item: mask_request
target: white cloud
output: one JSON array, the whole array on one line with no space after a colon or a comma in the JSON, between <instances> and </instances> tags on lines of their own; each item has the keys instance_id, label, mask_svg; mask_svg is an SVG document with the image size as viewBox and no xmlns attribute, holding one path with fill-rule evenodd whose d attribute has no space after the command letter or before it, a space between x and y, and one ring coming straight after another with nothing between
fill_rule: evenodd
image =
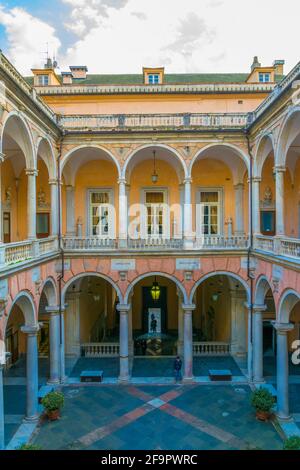
<instances>
[{"instance_id":1,"label":"white cloud","mask_svg":"<svg viewBox=\"0 0 300 470\"><path fill-rule=\"evenodd\" d=\"M32 67L41 66L42 56L42 52L46 50L46 44L48 42L49 52L54 53L60 48L60 40L56 37L54 28L37 18L31 15L22 8L14 8L10 10L6 10L0 6L0 23L4 26L9 46L7 53L8 57L19 71L25 74L29 74Z\"/></svg>"},{"instance_id":2,"label":"white cloud","mask_svg":"<svg viewBox=\"0 0 300 470\"><path fill-rule=\"evenodd\" d=\"M68 65L84 64L88 66L90 73L140 73L143 66L166 66L166 72L248 72L254 55L258 55L262 64L269 65L276 59L286 59L288 71L299 59L297 50L298 38L298 19L300 15L300 3L293 0L285 0L285 8L281 8L281 0L253 0L246 13L244 3L239 0L143 0L60 0L69 10L69 14L65 16L65 24L59 26L60 38L64 43L64 28L74 34L74 40L71 46L60 55L59 60L62 69L67 69ZM5 27L9 45L9 57L22 72L41 60L41 52L45 47L45 43L49 41L50 47L59 47L59 40L53 27L19 8L7 9L0 8L0 21ZM49 2L47 8L52 8Z\"/></svg>"}]
</instances>

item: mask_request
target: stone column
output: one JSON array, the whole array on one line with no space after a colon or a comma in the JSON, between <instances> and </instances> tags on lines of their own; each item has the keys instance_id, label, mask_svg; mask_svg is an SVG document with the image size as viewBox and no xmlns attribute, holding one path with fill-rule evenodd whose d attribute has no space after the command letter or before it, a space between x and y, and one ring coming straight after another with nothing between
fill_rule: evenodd
<instances>
[{"instance_id":1,"label":"stone column","mask_svg":"<svg viewBox=\"0 0 300 470\"><path fill-rule=\"evenodd\" d=\"M248 314L248 334L247 343L248 341L247 350L247 369L249 383L253 381L253 325L252 318L251 305L245 302L245 306L247 310Z\"/></svg>"},{"instance_id":2,"label":"stone column","mask_svg":"<svg viewBox=\"0 0 300 470\"><path fill-rule=\"evenodd\" d=\"M66 319L66 324L65 331L66 329L65 340L65 352L67 355L80 356L80 292L76 291L67 294L66 302L67 306L66 311L67 312Z\"/></svg>"},{"instance_id":3,"label":"stone column","mask_svg":"<svg viewBox=\"0 0 300 470\"><path fill-rule=\"evenodd\" d=\"M129 350L129 354L132 358L134 355L134 346L133 337L132 318L132 303L130 303L130 308L128 314L128 332Z\"/></svg>"},{"instance_id":4,"label":"stone column","mask_svg":"<svg viewBox=\"0 0 300 470\"><path fill-rule=\"evenodd\" d=\"M275 167L274 170L276 177L276 235L281 236L285 234L284 221L284 172L287 170L283 167Z\"/></svg>"},{"instance_id":5,"label":"stone column","mask_svg":"<svg viewBox=\"0 0 300 470\"><path fill-rule=\"evenodd\" d=\"M67 220L66 229L66 235L69 236L75 236L76 232L75 223L75 190L74 186L70 185L66 185L66 216Z\"/></svg>"},{"instance_id":6,"label":"stone column","mask_svg":"<svg viewBox=\"0 0 300 470\"><path fill-rule=\"evenodd\" d=\"M36 178L38 174L38 171L34 169L27 169L26 171L28 188L27 189L27 227L28 239L36 239Z\"/></svg>"},{"instance_id":7,"label":"stone column","mask_svg":"<svg viewBox=\"0 0 300 470\"><path fill-rule=\"evenodd\" d=\"M119 188L119 232L118 236L119 240L119 247L122 248L126 248L127 246L127 224L128 220L127 209L128 209L127 204L126 179L120 179L118 180Z\"/></svg>"},{"instance_id":8,"label":"stone column","mask_svg":"<svg viewBox=\"0 0 300 470\"><path fill-rule=\"evenodd\" d=\"M184 180L184 246L188 249L193 247L193 243L192 222L192 195L191 197L192 179L188 178Z\"/></svg>"},{"instance_id":9,"label":"stone column","mask_svg":"<svg viewBox=\"0 0 300 470\"><path fill-rule=\"evenodd\" d=\"M235 232L234 230L235 235L240 236L244 235L244 184L240 183L234 186L235 194Z\"/></svg>"},{"instance_id":10,"label":"stone column","mask_svg":"<svg viewBox=\"0 0 300 470\"><path fill-rule=\"evenodd\" d=\"M0 364L0 450L4 450L5 448L5 441L4 422L4 408L3 391L4 393L3 386L3 372L4 364Z\"/></svg>"},{"instance_id":11,"label":"stone column","mask_svg":"<svg viewBox=\"0 0 300 470\"><path fill-rule=\"evenodd\" d=\"M65 333L64 320L64 316L66 308L66 304L62 307L60 317L59 316L60 322L60 382L63 383L66 381L65 366Z\"/></svg>"},{"instance_id":12,"label":"stone column","mask_svg":"<svg viewBox=\"0 0 300 470\"><path fill-rule=\"evenodd\" d=\"M55 306L49 306L45 309L50 315L50 323L49 327L50 339L50 372L49 383L57 384L60 380L60 326L59 307Z\"/></svg>"},{"instance_id":13,"label":"stone column","mask_svg":"<svg viewBox=\"0 0 300 470\"><path fill-rule=\"evenodd\" d=\"M277 332L277 415L279 419L285 420L289 420L291 417L289 409L289 382L288 384L289 376L288 351L288 346L287 333L294 328L294 325L290 323L281 323L273 322L273 325Z\"/></svg>"},{"instance_id":14,"label":"stone column","mask_svg":"<svg viewBox=\"0 0 300 470\"><path fill-rule=\"evenodd\" d=\"M245 294L242 290L232 289L230 290L231 308L231 353L238 355L246 355L246 346L247 342L246 333L245 303Z\"/></svg>"},{"instance_id":15,"label":"stone column","mask_svg":"<svg viewBox=\"0 0 300 470\"><path fill-rule=\"evenodd\" d=\"M1 165L3 162L5 157L3 153L0 152L0 244L4 243L3 242L3 225L2 208L2 165ZM0 266L1 264L1 259L0 261Z\"/></svg>"},{"instance_id":16,"label":"stone column","mask_svg":"<svg viewBox=\"0 0 300 470\"><path fill-rule=\"evenodd\" d=\"M264 382L263 371L263 313L266 309L266 305L254 305L253 308L253 381L258 383Z\"/></svg>"},{"instance_id":17,"label":"stone column","mask_svg":"<svg viewBox=\"0 0 300 470\"><path fill-rule=\"evenodd\" d=\"M58 209L58 196L59 198L58 191L58 184L57 180L53 179L49 179L49 183L51 190L51 233L54 237L58 235L58 216L59 218Z\"/></svg>"},{"instance_id":18,"label":"stone column","mask_svg":"<svg viewBox=\"0 0 300 470\"><path fill-rule=\"evenodd\" d=\"M130 305L119 304L117 308L119 312L120 316L120 369L119 382L128 382L130 377L129 374L129 355L128 332L128 313L130 309Z\"/></svg>"},{"instance_id":19,"label":"stone column","mask_svg":"<svg viewBox=\"0 0 300 470\"><path fill-rule=\"evenodd\" d=\"M183 356L184 352L184 315L182 307L182 300L183 300L179 295L178 302L178 338L177 349L177 353L179 356Z\"/></svg>"},{"instance_id":20,"label":"stone column","mask_svg":"<svg viewBox=\"0 0 300 470\"><path fill-rule=\"evenodd\" d=\"M261 230L260 229L260 188L261 178L255 176L252 180L252 201L253 223L253 233L256 234L260 234Z\"/></svg>"},{"instance_id":21,"label":"stone column","mask_svg":"<svg viewBox=\"0 0 300 470\"><path fill-rule=\"evenodd\" d=\"M27 335L27 343L26 366L26 386L27 390L26 399L26 414L25 421L36 421L38 418L38 357L37 334L40 328L37 326L22 326L21 331Z\"/></svg>"},{"instance_id":22,"label":"stone column","mask_svg":"<svg viewBox=\"0 0 300 470\"><path fill-rule=\"evenodd\" d=\"M183 313L184 319L184 371L183 378L186 382L193 379L193 338L192 315L194 308L195 310L195 305L188 305L182 304Z\"/></svg>"}]
</instances>

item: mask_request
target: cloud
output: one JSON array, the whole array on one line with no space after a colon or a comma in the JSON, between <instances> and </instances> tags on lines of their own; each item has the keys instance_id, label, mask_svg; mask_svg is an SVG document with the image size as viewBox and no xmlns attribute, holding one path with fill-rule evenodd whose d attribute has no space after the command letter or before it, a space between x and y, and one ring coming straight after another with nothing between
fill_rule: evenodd
<instances>
[{"instance_id":1,"label":"cloud","mask_svg":"<svg viewBox=\"0 0 300 470\"><path fill-rule=\"evenodd\" d=\"M92 30L103 25L103 19L109 17L109 9L113 9L118 10L123 8L127 4L129 0L62 0L63 2L71 7L70 18L65 23L65 27L79 37L82 38Z\"/></svg>"},{"instance_id":2,"label":"cloud","mask_svg":"<svg viewBox=\"0 0 300 470\"><path fill-rule=\"evenodd\" d=\"M3 6L0 6L0 23L5 28L8 44L8 48L7 55L14 65L21 73L28 74L32 67L41 67L42 53L46 48L48 42L49 52L52 54L57 52L61 45L60 41L57 37L54 28L43 21L33 16L21 8L17 7L7 11Z\"/></svg>"},{"instance_id":3,"label":"cloud","mask_svg":"<svg viewBox=\"0 0 300 470\"><path fill-rule=\"evenodd\" d=\"M207 27L204 19L191 12L183 19L179 21L179 26L177 29L177 38L172 42L165 46L165 49L168 50L185 55L191 55L196 48L199 47L200 42L204 40L207 43L211 43L215 36L215 32L211 29Z\"/></svg>"},{"instance_id":4,"label":"cloud","mask_svg":"<svg viewBox=\"0 0 300 470\"><path fill-rule=\"evenodd\" d=\"M137 11L135 11L131 13L131 15L136 17L140 20L147 20L147 15L145 13Z\"/></svg>"}]
</instances>

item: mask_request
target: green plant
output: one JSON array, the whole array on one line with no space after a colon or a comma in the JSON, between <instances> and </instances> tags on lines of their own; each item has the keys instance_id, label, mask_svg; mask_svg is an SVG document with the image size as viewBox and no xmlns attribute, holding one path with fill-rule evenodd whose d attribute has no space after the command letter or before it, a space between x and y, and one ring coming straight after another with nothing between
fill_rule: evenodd
<instances>
[{"instance_id":1,"label":"green plant","mask_svg":"<svg viewBox=\"0 0 300 470\"><path fill-rule=\"evenodd\" d=\"M266 389L264 388L259 388L252 392L251 399L251 403L254 408L258 411L267 412L269 412L273 406L275 402L275 400L271 393Z\"/></svg>"},{"instance_id":2,"label":"green plant","mask_svg":"<svg viewBox=\"0 0 300 470\"><path fill-rule=\"evenodd\" d=\"M47 411L52 411L57 410L62 408L64 404L64 396L62 392L61 392L53 391L55 392L50 392L42 398L42 404Z\"/></svg>"},{"instance_id":3,"label":"green plant","mask_svg":"<svg viewBox=\"0 0 300 470\"><path fill-rule=\"evenodd\" d=\"M291 436L285 440L283 448L285 450L300 450L300 436L298 436L294 435L296 436Z\"/></svg>"},{"instance_id":4,"label":"green plant","mask_svg":"<svg viewBox=\"0 0 300 470\"><path fill-rule=\"evenodd\" d=\"M21 445L14 450L27 450L32 451L41 450L41 447L37 445L31 444L23 444Z\"/></svg>"}]
</instances>

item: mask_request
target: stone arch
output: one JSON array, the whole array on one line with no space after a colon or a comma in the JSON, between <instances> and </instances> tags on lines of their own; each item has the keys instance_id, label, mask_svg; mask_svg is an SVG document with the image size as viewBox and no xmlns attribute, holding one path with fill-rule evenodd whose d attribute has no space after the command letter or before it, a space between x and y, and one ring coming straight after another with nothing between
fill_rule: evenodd
<instances>
[{"instance_id":1,"label":"stone arch","mask_svg":"<svg viewBox=\"0 0 300 470\"><path fill-rule=\"evenodd\" d=\"M278 138L278 142L276 154L275 162L277 166L286 166L286 160L289 147L295 139L300 132L300 106L295 106L290 109L286 115L280 127Z\"/></svg>"},{"instance_id":2,"label":"stone arch","mask_svg":"<svg viewBox=\"0 0 300 470\"><path fill-rule=\"evenodd\" d=\"M15 298L10 308L9 313L6 319L4 331L5 331L7 323L15 305L17 305L21 310L23 314L26 326L37 326L36 313L36 308L32 297L29 291L20 291Z\"/></svg>"},{"instance_id":3,"label":"stone arch","mask_svg":"<svg viewBox=\"0 0 300 470\"><path fill-rule=\"evenodd\" d=\"M3 152L3 144L6 131L13 133L13 138L19 146L24 156L26 164L26 169L36 169L36 158L35 147L32 134L29 126L24 116L20 113L16 111L13 111L7 115L3 123L1 135L0 146L0 151Z\"/></svg>"},{"instance_id":4,"label":"stone arch","mask_svg":"<svg viewBox=\"0 0 300 470\"><path fill-rule=\"evenodd\" d=\"M77 165L75 169L75 172L70 170L70 163L75 153L86 150L91 150L103 152L108 160L114 163L116 167L119 179L121 176L121 169L120 164L116 157L106 148L99 145L94 144L90 145L84 144L86 145L81 145L72 149L64 155L61 161L61 166L60 170L62 175L65 170L69 169L69 180L70 178L69 184L74 184L74 180L77 172L82 164L87 163L86 159L81 161L77 161Z\"/></svg>"},{"instance_id":5,"label":"stone arch","mask_svg":"<svg viewBox=\"0 0 300 470\"><path fill-rule=\"evenodd\" d=\"M275 150L274 137L271 132L267 132L262 135L259 140L256 150L254 160L253 177L262 177L262 170L265 162L268 156L273 149L274 157L275 159Z\"/></svg>"},{"instance_id":6,"label":"stone arch","mask_svg":"<svg viewBox=\"0 0 300 470\"><path fill-rule=\"evenodd\" d=\"M239 159L240 165L232 165L232 169L228 163L230 162L220 159L231 168L232 173L233 173L233 177L236 183L240 182L241 179L247 170L249 173L250 164L248 155L243 152L241 148L229 143L214 143L206 146L199 150L194 156L189 166L188 172L188 176L191 177L194 164L207 152L214 148L216 149L223 148L233 152Z\"/></svg>"},{"instance_id":7,"label":"stone arch","mask_svg":"<svg viewBox=\"0 0 300 470\"><path fill-rule=\"evenodd\" d=\"M62 303L64 306L66 293L71 284L85 277L98 277L108 282L116 291L119 298L120 303L123 303L123 296L121 290L117 284L108 276L101 273L91 272L86 272L78 274L67 281L67 282L63 288L61 297L62 299Z\"/></svg>"},{"instance_id":8,"label":"stone arch","mask_svg":"<svg viewBox=\"0 0 300 470\"><path fill-rule=\"evenodd\" d=\"M153 142L154 143L143 145L135 149L131 152L127 158L123 167L121 175L123 179L127 180L126 176L129 170L130 165L135 159L137 154L143 150L150 149L150 148L157 149L162 149L172 154L176 157L176 161L180 164L180 168L178 172L176 168L179 180L182 172L183 179L188 176L188 172L185 160L179 152L175 149L167 145Z\"/></svg>"},{"instance_id":9,"label":"stone arch","mask_svg":"<svg viewBox=\"0 0 300 470\"><path fill-rule=\"evenodd\" d=\"M41 137L38 139L37 146L37 158L41 158L44 162L48 170L49 178L50 179L55 179L57 175L56 162L55 156L54 152L53 147L48 137L47 136L45 137Z\"/></svg>"},{"instance_id":10,"label":"stone arch","mask_svg":"<svg viewBox=\"0 0 300 470\"><path fill-rule=\"evenodd\" d=\"M283 293L279 301L278 312L278 321L281 323L289 323L290 317L291 312L293 308L297 303L300 299L300 294L294 290L292 289L288 289L283 292Z\"/></svg>"},{"instance_id":11,"label":"stone arch","mask_svg":"<svg viewBox=\"0 0 300 470\"><path fill-rule=\"evenodd\" d=\"M256 283L254 299L254 303L257 305L264 305L266 293L271 289L272 292L272 288L269 281L266 277L262 275L258 279Z\"/></svg>"},{"instance_id":12,"label":"stone arch","mask_svg":"<svg viewBox=\"0 0 300 470\"><path fill-rule=\"evenodd\" d=\"M162 272L148 272L143 274L142 274L135 278L130 284L127 288L126 292L124 296L124 303L127 304L129 300L129 296L133 290L134 286L139 282L142 280L152 276L157 276L164 277L174 282L183 296L184 302L185 304L188 303L188 296L184 287L182 284L176 277L166 273Z\"/></svg>"},{"instance_id":13,"label":"stone arch","mask_svg":"<svg viewBox=\"0 0 300 470\"><path fill-rule=\"evenodd\" d=\"M48 277L45 281L41 290L41 293L44 293L47 299L48 305L51 306L56 306L58 303L58 296L56 283L52 277Z\"/></svg>"},{"instance_id":14,"label":"stone arch","mask_svg":"<svg viewBox=\"0 0 300 470\"><path fill-rule=\"evenodd\" d=\"M251 301L250 300L250 292L249 287L246 281L240 276L232 272L226 271L213 271L200 278L194 285L191 290L189 298L189 304L193 304L194 295L195 295L197 289L203 282L212 277L220 275L227 276L233 278L241 283L244 288L246 292L247 298L247 302Z\"/></svg>"}]
</instances>

